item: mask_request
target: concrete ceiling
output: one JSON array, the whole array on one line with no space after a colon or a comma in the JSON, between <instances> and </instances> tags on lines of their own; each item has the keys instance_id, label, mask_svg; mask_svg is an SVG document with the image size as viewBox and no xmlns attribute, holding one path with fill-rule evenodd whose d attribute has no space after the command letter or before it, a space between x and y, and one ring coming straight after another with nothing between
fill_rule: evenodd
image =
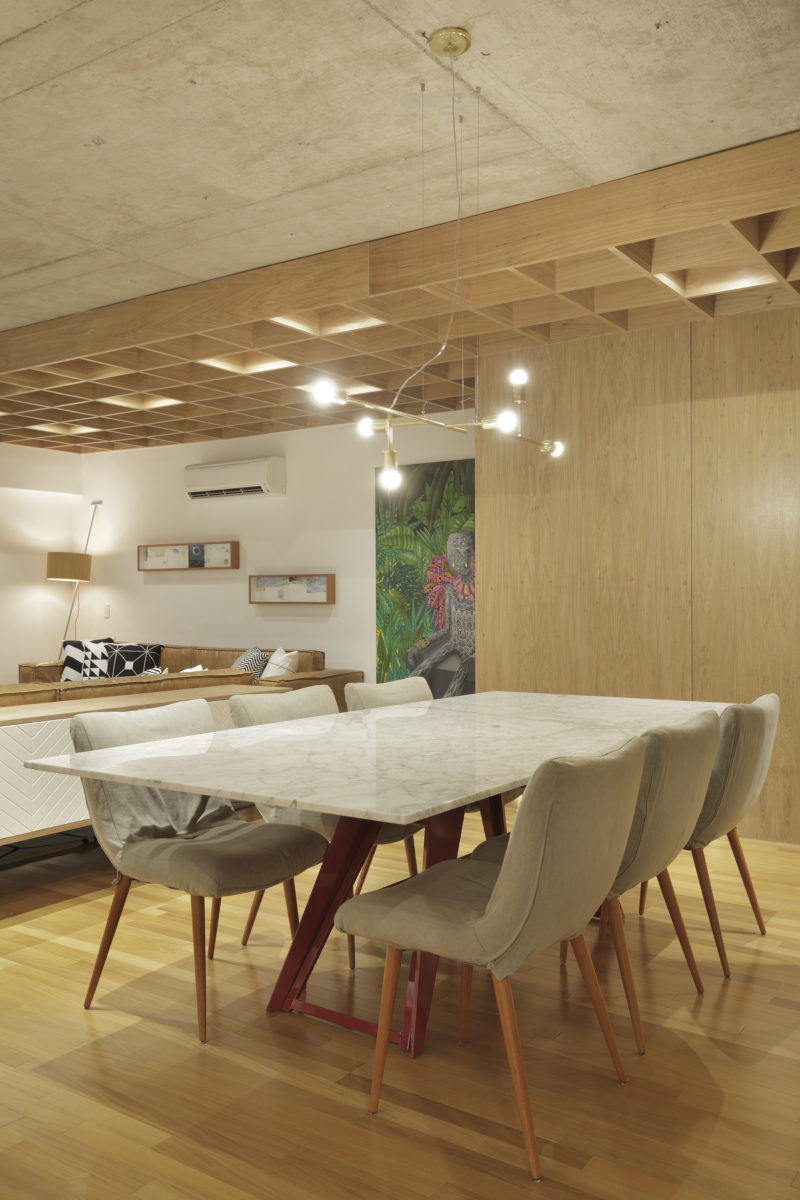
<instances>
[{"instance_id":1,"label":"concrete ceiling","mask_svg":"<svg viewBox=\"0 0 800 1200\"><path fill-rule=\"evenodd\" d=\"M450 96L455 95L464 215L559 194L800 128L800 4L795 0L636 0L508 0L490 7L381 0L337 0L296 4L228 0L18 0L0 9L0 173L0 330L11 328L450 220L457 206ZM452 67L428 51L425 34L444 24L463 24L472 35L472 49Z\"/></svg>"}]
</instances>

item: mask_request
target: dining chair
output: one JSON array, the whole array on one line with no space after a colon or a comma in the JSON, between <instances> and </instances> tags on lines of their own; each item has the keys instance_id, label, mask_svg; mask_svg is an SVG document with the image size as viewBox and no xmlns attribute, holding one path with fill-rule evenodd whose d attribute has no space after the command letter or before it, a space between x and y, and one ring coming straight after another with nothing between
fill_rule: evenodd
<instances>
[{"instance_id":1,"label":"dining chair","mask_svg":"<svg viewBox=\"0 0 800 1200\"><path fill-rule=\"evenodd\" d=\"M691 852L724 975L730 978L730 968L705 856L705 847L726 834L760 932L763 936L766 930L737 829L740 822L760 796L769 769L778 723L781 702L776 694L769 693L748 704L729 705L721 714L719 747L703 805L694 828L684 846ZM644 913L646 886L646 880L641 885L639 912Z\"/></svg>"},{"instance_id":2,"label":"dining chair","mask_svg":"<svg viewBox=\"0 0 800 1200\"><path fill-rule=\"evenodd\" d=\"M333 692L328 685L314 685L309 687L284 693L257 695L242 694L231 697L229 702L232 721L235 727L253 726L317 716L338 715L339 709ZM330 842L338 821L338 815L258 803L257 807L266 823L297 826L312 830ZM376 845L405 840L409 872L416 875L417 866L413 851L413 835L420 827L416 825L399 826L387 823L380 827L376 839ZM242 938L242 945L247 944L264 892L256 891ZM360 890L374 851L374 846L359 877L354 893ZM350 967L354 968L354 940L348 937L348 958ZM295 905L292 934L297 930L298 917ZM411 847L410 856L407 848L410 841ZM360 685L348 684L346 688Z\"/></svg>"},{"instance_id":3,"label":"dining chair","mask_svg":"<svg viewBox=\"0 0 800 1200\"><path fill-rule=\"evenodd\" d=\"M623 1065L582 930L611 887L630 831L646 749L640 738L633 738L602 756L549 759L538 768L525 788L503 858L499 863L466 858L445 861L393 886L349 899L336 911L335 926L343 931L387 944L369 1109L377 1111L390 1031L391 1018L403 949L412 949L490 970L531 1173L535 1179L541 1176L510 977L528 957L564 938L571 942L620 1082L626 1081Z\"/></svg>"},{"instance_id":4,"label":"dining chair","mask_svg":"<svg viewBox=\"0 0 800 1200\"><path fill-rule=\"evenodd\" d=\"M322 861L328 844L323 837L311 830L285 826L275 827L245 821L229 799L85 778L81 780L96 839L117 872L115 890L83 1007L90 1008L133 880L161 885L189 893L191 905L198 1030L201 1043L206 1037L205 900L210 897L218 917L220 897L263 889L288 880ZM196 699L141 710L88 713L73 717L69 729L76 751L97 750L213 732L214 726L208 701Z\"/></svg>"},{"instance_id":5,"label":"dining chair","mask_svg":"<svg viewBox=\"0 0 800 1200\"><path fill-rule=\"evenodd\" d=\"M698 993L702 995L703 985L670 877L668 868L680 852L700 810L719 743L719 719L715 711L709 710L680 725L654 728L641 735L646 748L645 761L631 828L616 876L600 909L601 929L610 928L631 1019L637 1051L645 1053L645 1040L625 932L624 919L619 897L646 879L657 877L676 933ZM507 838L494 838L476 847L472 856L479 860L497 862L503 853ZM565 960L565 946L562 946L562 964Z\"/></svg>"}]
</instances>

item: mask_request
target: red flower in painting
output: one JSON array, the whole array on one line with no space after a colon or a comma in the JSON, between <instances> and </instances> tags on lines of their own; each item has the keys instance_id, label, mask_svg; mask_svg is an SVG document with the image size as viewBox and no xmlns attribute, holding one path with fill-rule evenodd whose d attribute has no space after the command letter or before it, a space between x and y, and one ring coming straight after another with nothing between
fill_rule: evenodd
<instances>
[{"instance_id":1,"label":"red flower in painting","mask_svg":"<svg viewBox=\"0 0 800 1200\"><path fill-rule=\"evenodd\" d=\"M422 589L426 593L428 606L434 610L434 628L437 632L445 627L445 601L448 585L452 585L458 598L463 601L475 602L474 554L473 554L470 578L464 578L452 572L445 556L435 556L426 571L426 580Z\"/></svg>"}]
</instances>

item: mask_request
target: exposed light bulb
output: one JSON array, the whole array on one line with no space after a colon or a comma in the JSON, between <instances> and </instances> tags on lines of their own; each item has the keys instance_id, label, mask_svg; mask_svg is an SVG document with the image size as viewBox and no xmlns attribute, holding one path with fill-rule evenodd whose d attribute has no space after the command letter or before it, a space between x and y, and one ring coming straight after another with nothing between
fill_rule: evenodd
<instances>
[{"instance_id":1,"label":"exposed light bulb","mask_svg":"<svg viewBox=\"0 0 800 1200\"><path fill-rule=\"evenodd\" d=\"M337 389L335 384L329 379L321 379L313 386L312 391L313 398L316 403L321 406L327 406L337 401Z\"/></svg>"},{"instance_id":2,"label":"exposed light bulb","mask_svg":"<svg viewBox=\"0 0 800 1200\"><path fill-rule=\"evenodd\" d=\"M529 378L527 371L522 368L516 368L510 372L508 379L512 386L521 386L527 383Z\"/></svg>"},{"instance_id":3,"label":"exposed light bulb","mask_svg":"<svg viewBox=\"0 0 800 1200\"><path fill-rule=\"evenodd\" d=\"M392 491L398 489L402 481L402 475L400 471L396 469L388 468L390 469L383 469L380 474L379 479L381 485L385 490Z\"/></svg>"},{"instance_id":4,"label":"exposed light bulb","mask_svg":"<svg viewBox=\"0 0 800 1200\"><path fill-rule=\"evenodd\" d=\"M501 433L511 433L517 430L519 426L519 418L518 413L511 409L505 409L498 413L495 422L495 426Z\"/></svg>"},{"instance_id":5,"label":"exposed light bulb","mask_svg":"<svg viewBox=\"0 0 800 1200\"><path fill-rule=\"evenodd\" d=\"M364 438L368 438L373 436L375 431L373 419L369 417L362 417L357 423L356 428L359 435Z\"/></svg>"},{"instance_id":6,"label":"exposed light bulb","mask_svg":"<svg viewBox=\"0 0 800 1200\"><path fill-rule=\"evenodd\" d=\"M383 467L379 475L379 484L386 490L392 491L397 489L400 485L402 481L402 475L397 466L397 453L390 447L383 451Z\"/></svg>"},{"instance_id":7,"label":"exposed light bulb","mask_svg":"<svg viewBox=\"0 0 800 1200\"><path fill-rule=\"evenodd\" d=\"M563 455L565 448L564 444L560 441L554 441L550 455L552 457L557 458Z\"/></svg>"}]
</instances>

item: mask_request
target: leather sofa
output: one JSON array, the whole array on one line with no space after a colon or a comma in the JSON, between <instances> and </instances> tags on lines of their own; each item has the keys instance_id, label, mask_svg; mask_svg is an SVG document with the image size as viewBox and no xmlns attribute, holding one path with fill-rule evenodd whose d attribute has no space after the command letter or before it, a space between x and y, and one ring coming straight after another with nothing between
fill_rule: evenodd
<instances>
[{"instance_id":1,"label":"leather sofa","mask_svg":"<svg viewBox=\"0 0 800 1200\"><path fill-rule=\"evenodd\" d=\"M19 683L0 685L0 706L80 700L163 691L171 691L231 684L250 684L254 682L252 672L232 669L231 663L249 647L233 648L172 645L164 644L160 665L168 670L165 675L147 675L65 681L60 680L62 665L59 660L23 663L19 665ZM318 650L299 650L298 672L260 682L293 689L324 683L332 688L340 710L345 711L344 690L346 682L363 682L363 670L325 668L325 652ZM181 674L185 669L201 665L205 670Z\"/></svg>"}]
</instances>

